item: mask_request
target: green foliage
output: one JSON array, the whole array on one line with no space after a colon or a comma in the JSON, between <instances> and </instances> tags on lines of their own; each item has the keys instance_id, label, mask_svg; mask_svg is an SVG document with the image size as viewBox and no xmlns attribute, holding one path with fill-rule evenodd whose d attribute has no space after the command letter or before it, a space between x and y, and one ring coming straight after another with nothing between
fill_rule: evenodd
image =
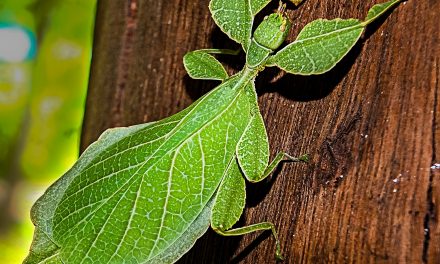
<instances>
[{"instance_id":1,"label":"green foliage","mask_svg":"<svg viewBox=\"0 0 440 264\"><path fill-rule=\"evenodd\" d=\"M212 0L210 6L213 18L220 28L233 39L242 44L247 53L248 61L243 70L231 77L227 76L222 66L210 53L219 53L218 49L189 52L184 59L184 66L193 78L224 80L219 86L179 113L157 122L109 130L90 146L71 169L48 189L32 208L32 220L36 227L36 234L29 256L24 263L107 263L111 262L144 263L172 263L181 257L205 231L209 223L217 233L227 236L241 235L261 230L270 230L276 241L276 258L282 259L279 243L274 225L268 221L238 228L232 228L242 214L245 198L245 178L252 182L263 180L284 159L295 161L306 161L308 156L296 158L280 152L269 165L269 147L265 127L257 104L254 82L259 72L269 65L276 65L289 72L304 74L317 74L331 69L352 47L370 20L363 22L356 20L319 20L311 23L300 33L297 40L274 55L271 48L262 57L259 48L252 49L252 43L257 43L251 36L253 17L270 1ZM387 8L399 1L393 1L388 5L376 6L370 19L375 18ZM273 38L280 35L276 32L272 32ZM261 32L267 36L271 32Z\"/></svg>"},{"instance_id":2,"label":"green foliage","mask_svg":"<svg viewBox=\"0 0 440 264\"><path fill-rule=\"evenodd\" d=\"M82 1L70 4L58 2L55 9L49 14L51 30L46 31L44 36L41 40L33 71L32 91L30 95L29 110L30 108L29 127L24 139L28 143L23 151L20 163L25 177L34 181L53 179L55 175L65 172L78 157L78 146L86 93L91 54L91 44L94 14L94 1Z\"/></svg>"}]
</instances>

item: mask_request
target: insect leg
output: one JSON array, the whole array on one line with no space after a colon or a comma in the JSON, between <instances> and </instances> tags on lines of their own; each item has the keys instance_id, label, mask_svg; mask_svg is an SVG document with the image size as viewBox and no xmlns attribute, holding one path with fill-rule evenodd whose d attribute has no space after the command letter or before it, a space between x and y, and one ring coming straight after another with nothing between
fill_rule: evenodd
<instances>
[{"instance_id":1,"label":"insect leg","mask_svg":"<svg viewBox=\"0 0 440 264\"><path fill-rule=\"evenodd\" d=\"M282 161L299 162L308 162L309 158L308 154L305 154L298 157L293 157L286 153L280 151L272 161L266 168L260 177L258 177L258 181L256 180L249 180L252 182L257 182L262 180L269 176L276 168Z\"/></svg>"},{"instance_id":2,"label":"insect leg","mask_svg":"<svg viewBox=\"0 0 440 264\"><path fill-rule=\"evenodd\" d=\"M246 197L245 184L244 178L242 174L236 157L233 157L229 164L228 169L227 169L223 180L218 190L211 213L211 226L216 233L225 236L237 236L264 230L271 230L276 242L276 259L282 259L278 237L274 225L269 222L265 222L254 224L248 226L231 229L231 228L239 219L243 211Z\"/></svg>"},{"instance_id":3,"label":"insect leg","mask_svg":"<svg viewBox=\"0 0 440 264\"><path fill-rule=\"evenodd\" d=\"M228 230L225 230L213 227L214 231L221 235L226 236L238 236L247 234L252 233L258 231L271 230L272 234L276 241L276 250L275 254L277 260L283 260L283 257L281 253L280 243L278 237L275 227L271 222L262 222L260 223L253 224L246 226L232 229Z\"/></svg>"}]
</instances>

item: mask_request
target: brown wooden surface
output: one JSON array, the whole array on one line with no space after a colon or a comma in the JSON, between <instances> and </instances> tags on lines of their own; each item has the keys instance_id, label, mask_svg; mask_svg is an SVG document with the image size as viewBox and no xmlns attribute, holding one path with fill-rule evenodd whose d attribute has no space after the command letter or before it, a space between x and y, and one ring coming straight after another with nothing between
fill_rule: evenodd
<instances>
[{"instance_id":1,"label":"brown wooden surface","mask_svg":"<svg viewBox=\"0 0 440 264\"><path fill-rule=\"evenodd\" d=\"M272 154L283 150L295 155L311 153L311 164L285 164L278 170L276 180L248 186L247 207L241 225L268 220L276 224L287 263L440 263L440 227L439 223L440 171L430 169L433 163L440 162L439 93L440 34L439 26L440 0L410 0L370 27L363 39L335 69L323 76L297 77L270 70L260 75L257 84L261 109L268 129ZM181 110L218 83L191 80L185 73L182 63L184 52L201 48L238 47L217 29L210 18L207 0L171 0L167 1L145 0L100 0L98 6L92 69L82 143L83 149L109 127L130 125L164 118ZM239 238L223 238L209 231L179 263L273 263L274 242L267 233L247 235ZM380 0L341 0L323 1L307 0L301 7L288 11L295 24L289 40L293 38L305 24L317 18L354 17L363 19L369 7ZM231 72L243 66L243 56L223 58ZM269 14L277 6L275 2L262 13Z\"/></svg>"}]
</instances>

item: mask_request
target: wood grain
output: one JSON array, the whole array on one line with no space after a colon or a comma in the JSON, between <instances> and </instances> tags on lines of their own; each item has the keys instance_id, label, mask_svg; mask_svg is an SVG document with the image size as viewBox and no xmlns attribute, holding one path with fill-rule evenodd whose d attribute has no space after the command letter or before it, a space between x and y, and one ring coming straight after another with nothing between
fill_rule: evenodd
<instances>
[{"instance_id":1,"label":"wood grain","mask_svg":"<svg viewBox=\"0 0 440 264\"><path fill-rule=\"evenodd\" d=\"M272 220L278 228L286 263L440 263L440 169L431 169L432 164L440 162L440 114L439 89L440 37L439 24L440 0L411 1L402 4L368 29L362 40L334 70L321 76L305 77L286 75L271 69L260 75L257 84L261 109L269 134L272 155L281 150L294 154L311 153L312 161L308 164L284 164L270 181L248 186L247 208L240 225ZM216 28L209 15L208 0L176 0L164 1L142 0L101 0L98 5L91 75L82 140L82 149L95 140L105 128L130 125L164 118L181 110L218 83L192 80L185 74L181 59L187 51L202 48L238 48ZM268 233L247 235L239 238L223 238L209 231L179 263L273 263L274 243ZM289 15L295 24L288 40L292 41L305 24L317 18L353 17L363 18L370 7L377 2L373 0L357 1L348 0L320 1L308 0L297 9L290 5ZM243 66L243 56L222 58L231 73ZM259 18L277 8L275 0Z\"/></svg>"}]
</instances>

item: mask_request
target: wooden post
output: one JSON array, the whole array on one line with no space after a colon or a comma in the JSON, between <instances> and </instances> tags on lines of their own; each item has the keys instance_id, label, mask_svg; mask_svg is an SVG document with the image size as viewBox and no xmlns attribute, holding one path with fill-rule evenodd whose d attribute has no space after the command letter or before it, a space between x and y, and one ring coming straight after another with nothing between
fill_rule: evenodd
<instances>
[{"instance_id":1,"label":"wooden post","mask_svg":"<svg viewBox=\"0 0 440 264\"><path fill-rule=\"evenodd\" d=\"M272 154L283 150L295 155L310 153L312 158L310 164L284 164L272 181L248 186L246 212L239 225L269 220L276 224L287 263L438 263L440 256L439 204L440 200L440 169L430 169L433 164L440 161L440 87L440 36L438 15L440 0L416 1L412 0L402 4L385 18L370 26L363 39L334 70L321 76L303 77L282 74L272 69L260 75L257 84L260 105L268 130ZM142 0L101 0L98 5L92 68L82 140L82 150L108 128L157 120L178 112L218 83L192 80L185 74L181 59L187 51L202 48L239 48L215 27L208 10L208 0L176 0L164 1ZM183 263L274 263L274 242L267 233L250 235L238 238L223 238L209 231L181 261ZM294 25L289 40L293 39L305 24L317 18L353 17L363 18L370 7L381 0L354 1L350 0L323 1L307 0L301 7L288 11ZM222 58L232 72L243 65L243 56ZM263 13L269 14L278 5L275 0Z\"/></svg>"}]
</instances>

